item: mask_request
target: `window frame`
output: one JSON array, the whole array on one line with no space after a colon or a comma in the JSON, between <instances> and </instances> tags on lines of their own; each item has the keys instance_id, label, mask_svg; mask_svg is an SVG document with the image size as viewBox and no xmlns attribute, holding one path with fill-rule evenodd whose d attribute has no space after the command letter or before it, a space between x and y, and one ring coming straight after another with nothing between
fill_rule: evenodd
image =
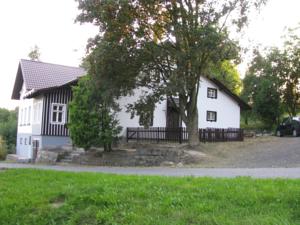
<instances>
[{"instance_id":1,"label":"window frame","mask_svg":"<svg viewBox=\"0 0 300 225\"><path fill-rule=\"evenodd\" d=\"M219 89L215 88L208 87L207 90L207 98L216 99L217 99L218 95L218 90ZM212 96L208 93L212 93L209 91L213 91L215 94L216 95Z\"/></svg>"},{"instance_id":2,"label":"window frame","mask_svg":"<svg viewBox=\"0 0 300 225\"><path fill-rule=\"evenodd\" d=\"M20 111L20 117L19 122L19 126L23 126L23 108L21 108Z\"/></svg>"},{"instance_id":3,"label":"window frame","mask_svg":"<svg viewBox=\"0 0 300 225\"><path fill-rule=\"evenodd\" d=\"M28 109L27 123L27 125L31 125L31 106L29 106Z\"/></svg>"},{"instance_id":4,"label":"window frame","mask_svg":"<svg viewBox=\"0 0 300 225\"><path fill-rule=\"evenodd\" d=\"M65 108L67 108L66 104L60 103L52 103L51 106L50 114L51 112L50 119L51 117L50 123L53 124L62 125L66 124L66 113L67 109ZM54 117L53 119L53 114L54 112L58 113L56 115L56 121L53 121ZM60 113L62 113L62 118L61 123L59 120L58 122L59 114ZM62 110L60 112L59 107L60 107L62 106ZM58 107L56 108L58 109L54 110L54 106Z\"/></svg>"},{"instance_id":5,"label":"window frame","mask_svg":"<svg viewBox=\"0 0 300 225\"><path fill-rule=\"evenodd\" d=\"M42 103L40 102L38 102L34 104L33 109L33 124L40 124L41 122L42 115L41 117L42 111Z\"/></svg>"},{"instance_id":6,"label":"window frame","mask_svg":"<svg viewBox=\"0 0 300 225\"><path fill-rule=\"evenodd\" d=\"M150 117L150 121L149 125L147 125L143 124L142 119L143 121L144 114L139 115L139 122L138 120L139 126L148 127L153 127L154 119L154 112L151 112Z\"/></svg>"},{"instance_id":7,"label":"window frame","mask_svg":"<svg viewBox=\"0 0 300 225\"><path fill-rule=\"evenodd\" d=\"M24 110L23 123L24 126L28 125L27 124L27 107L25 107Z\"/></svg>"},{"instance_id":8,"label":"window frame","mask_svg":"<svg viewBox=\"0 0 300 225\"><path fill-rule=\"evenodd\" d=\"M206 121L211 122L217 122L217 111L207 111L206 114ZM212 120L213 119L209 119L209 114L211 113L215 114L215 118Z\"/></svg>"}]
</instances>

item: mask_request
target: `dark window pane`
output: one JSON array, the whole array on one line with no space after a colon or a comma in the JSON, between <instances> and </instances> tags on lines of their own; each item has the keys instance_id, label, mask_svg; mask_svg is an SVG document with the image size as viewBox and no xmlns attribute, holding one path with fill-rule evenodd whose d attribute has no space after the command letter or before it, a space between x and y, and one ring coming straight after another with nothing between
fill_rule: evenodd
<instances>
[{"instance_id":1,"label":"dark window pane","mask_svg":"<svg viewBox=\"0 0 300 225\"><path fill-rule=\"evenodd\" d=\"M58 115L58 121L56 122L62 122L62 112L59 112Z\"/></svg>"},{"instance_id":2,"label":"dark window pane","mask_svg":"<svg viewBox=\"0 0 300 225\"><path fill-rule=\"evenodd\" d=\"M62 111L63 110L63 106L59 106L59 111Z\"/></svg>"},{"instance_id":3,"label":"dark window pane","mask_svg":"<svg viewBox=\"0 0 300 225\"><path fill-rule=\"evenodd\" d=\"M55 104L53 107L53 110L57 110L57 106Z\"/></svg>"},{"instance_id":4,"label":"dark window pane","mask_svg":"<svg viewBox=\"0 0 300 225\"><path fill-rule=\"evenodd\" d=\"M215 121L213 122L217 121L217 112L213 111L207 111L207 121Z\"/></svg>"},{"instance_id":5,"label":"dark window pane","mask_svg":"<svg viewBox=\"0 0 300 225\"><path fill-rule=\"evenodd\" d=\"M53 122L56 122L57 120L57 112L53 112L52 119Z\"/></svg>"}]
</instances>

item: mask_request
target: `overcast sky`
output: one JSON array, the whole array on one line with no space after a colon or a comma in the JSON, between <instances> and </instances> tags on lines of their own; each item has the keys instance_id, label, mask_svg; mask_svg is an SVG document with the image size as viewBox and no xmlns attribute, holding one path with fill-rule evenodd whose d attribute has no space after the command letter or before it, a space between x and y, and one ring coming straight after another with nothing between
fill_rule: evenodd
<instances>
[{"instance_id":1,"label":"overcast sky","mask_svg":"<svg viewBox=\"0 0 300 225\"><path fill-rule=\"evenodd\" d=\"M10 0L1 2L0 27L1 31L0 40L0 107L12 109L17 105L17 101L10 100L12 90L19 60L22 58L28 58L28 54L33 46L36 45L40 48L41 56L41 61L72 66L78 66L85 53L85 46L88 38L93 36L97 33L97 28L87 25L74 24L74 19L79 12L77 9L77 3L73 0ZM260 15L254 17L243 39L244 46L249 40L266 45L272 46L281 44L280 36L281 37L285 27L296 26L300 21L300 0L269 0L268 5L262 10ZM245 70L245 64L240 67L241 71Z\"/></svg>"}]
</instances>

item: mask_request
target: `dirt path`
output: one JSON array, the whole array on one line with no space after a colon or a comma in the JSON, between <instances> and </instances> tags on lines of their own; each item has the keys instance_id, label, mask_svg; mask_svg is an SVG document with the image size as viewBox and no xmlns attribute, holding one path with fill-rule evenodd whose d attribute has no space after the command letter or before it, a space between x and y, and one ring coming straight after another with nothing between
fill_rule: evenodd
<instances>
[{"instance_id":1,"label":"dirt path","mask_svg":"<svg viewBox=\"0 0 300 225\"><path fill-rule=\"evenodd\" d=\"M211 143L201 145L201 151L209 155L209 159L199 165L201 167L220 167L255 168L278 167L300 167L300 137L296 138L290 137L259 137L255 138L247 139L243 142Z\"/></svg>"}]
</instances>

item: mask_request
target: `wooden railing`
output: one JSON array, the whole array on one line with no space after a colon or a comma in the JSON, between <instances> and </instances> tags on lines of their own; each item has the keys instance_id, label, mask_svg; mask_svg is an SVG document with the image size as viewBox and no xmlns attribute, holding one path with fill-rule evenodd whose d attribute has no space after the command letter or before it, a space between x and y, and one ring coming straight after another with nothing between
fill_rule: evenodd
<instances>
[{"instance_id":1,"label":"wooden railing","mask_svg":"<svg viewBox=\"0 0 300 225\"><path fill-rule=\"evenodd\" d=\"M181 143L188 140L188 134L185 127L174 128L158 127L143 128L141 127L128 127L127 130L127 142L130 140L142 141L167 142L176 142Z\"/></svg>"},{"instance_id":2,"label":"wooden railing","mask_svg":"<svg viewBox=\"0 0 300 225\"><path fill-rule=\"evenodd\" d=\"M199 129L199 140L202 142L217 142L236 141L243 141L244 139L244 134L243 129L237 128L217 129L219 128L209 128L207 129Z\"/></svg>"},{"instance_id":3,"label":"wooden railing","mask_svg":"<svg viewBox=\"0 0 300 225\"><path fill-rule=\"evenodd\" d=\"M158 127L143 128L141 127L127 127L127 142L131 140L147 142L176 142L180 143L188 141L188 133L185 127L174 128ZM199 129L199 140L202 142L214 142L235 141L243 141L243 129L235 128L221 129L210 128L206 129Z\"/></svg>"}]
</instances>

